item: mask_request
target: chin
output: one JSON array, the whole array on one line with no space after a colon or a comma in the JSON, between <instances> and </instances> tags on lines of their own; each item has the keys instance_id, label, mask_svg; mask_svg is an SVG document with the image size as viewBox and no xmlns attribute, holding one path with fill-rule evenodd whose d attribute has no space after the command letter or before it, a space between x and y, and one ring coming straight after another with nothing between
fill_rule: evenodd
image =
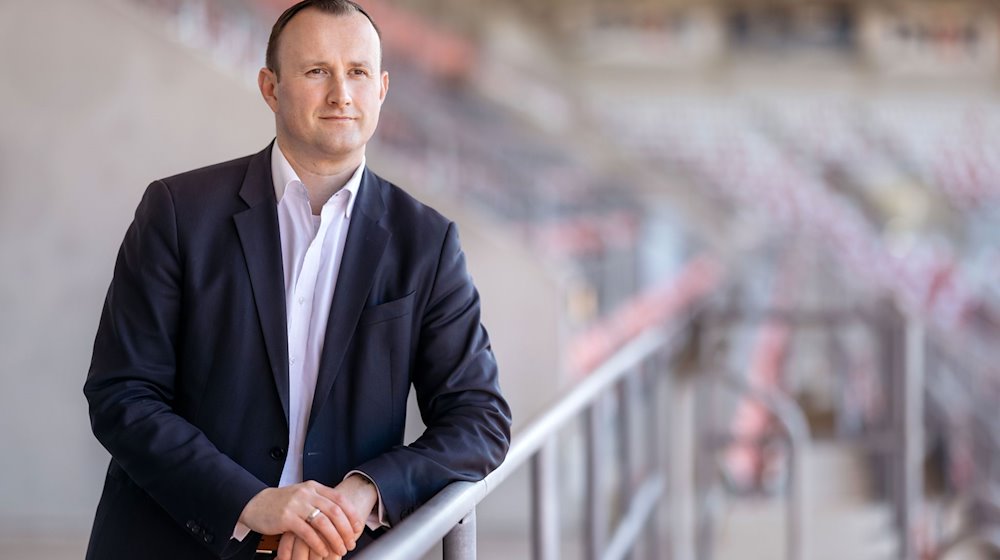
<instances>
[{"instance_id":1,"label":"chin","mask_svg":"<svg viewBox=\"0 0 1000 560\"><path fill-rule=\"evenodd\" d=\"M319 151L326 156L332 159L337 159L348 158L355 154L361 154L361 147L357 146L347 146L339 145L333 146L327 145L322 147L321 147Z\"/></svg>"}]
</instances>

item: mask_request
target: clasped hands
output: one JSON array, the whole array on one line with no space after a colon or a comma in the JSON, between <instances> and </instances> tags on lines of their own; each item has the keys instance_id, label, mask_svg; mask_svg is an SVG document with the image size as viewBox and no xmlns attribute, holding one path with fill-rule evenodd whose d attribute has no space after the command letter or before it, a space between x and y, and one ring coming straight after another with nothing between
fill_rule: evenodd
<instances>
[{"instance_id":1,"label":"clasped hands","mask_svg":"<svg viewBox=\"0 0 1000 560\"><path fill-rule=\"evenodd\" d=\"M298 560L339 559L355 548L357 539L363 531L367 519L377 502L377 492L373 484L363 476L353 474L332 489L313 480L279 488L267 488L253 497L241 513L240 522L252 530L265 535L282 535L278 550L277 560Z\"/></svg>"}]
</instances>

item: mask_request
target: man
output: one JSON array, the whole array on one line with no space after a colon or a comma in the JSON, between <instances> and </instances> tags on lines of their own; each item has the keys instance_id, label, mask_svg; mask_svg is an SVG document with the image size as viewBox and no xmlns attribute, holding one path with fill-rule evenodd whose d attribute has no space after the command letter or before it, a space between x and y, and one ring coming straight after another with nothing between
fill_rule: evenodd
<instances>
[{"instance_id":1,"label":"man","mask_svg":"<svg viewBox=\"0 0 1000 560\"><path fill-rule=\"evenodd\" d=\"M398 522L450 481L479 479L501 462L509 444L510 411L499 390L496 365L479 318L479 297L468 275L453 224L365 168L365 147L375 129L388 86L377 28L360 6L346 0L309 0L291 7L275 24L259 79L261 93L275 115L276 141L256 155L156 181L149 186L123 242L99 326L85 390L95 434L112 456L86 557L96 559L146 559L253 558L261 535L282 535L276 555L283 560L345 556ZM402 445L406 400L412 382L427 430L409 446Z\"/></svg>"}]
</instances>

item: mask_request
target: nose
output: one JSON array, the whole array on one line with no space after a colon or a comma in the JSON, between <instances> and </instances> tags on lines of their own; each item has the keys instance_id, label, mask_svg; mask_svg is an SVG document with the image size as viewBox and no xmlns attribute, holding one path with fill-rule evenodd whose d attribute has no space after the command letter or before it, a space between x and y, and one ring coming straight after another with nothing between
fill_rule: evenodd
<instances>
[{"instance_id":1,"label":"nose","mask_svg":"<svg viewBox=\"0 0 1000 560\"><path fill-rule=\"evenodd\" d=\"M328 92L327 102L332 105L345 106L351 104L351 98L347 80L343 76L339 76L332 79L330 88Z\"/></svg>"}]
</instances>

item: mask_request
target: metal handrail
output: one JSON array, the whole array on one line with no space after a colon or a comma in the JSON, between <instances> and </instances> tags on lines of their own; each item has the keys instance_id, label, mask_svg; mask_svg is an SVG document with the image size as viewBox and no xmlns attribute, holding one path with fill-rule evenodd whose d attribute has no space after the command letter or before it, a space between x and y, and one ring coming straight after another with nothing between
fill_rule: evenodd
<instances>
[{"instance_id":1,"label":"metal handrail","mask_svg":"<svg viewBox=\"0 0 1000 560\"><path fill-rule=\"evenodd\" d=\"M805 471L803 461L805 452L811 441L811 434L805 414L793 399L783 393L755 386L743 378L727 372L721 368L702 378L703 383L719 383L732 390L742 393L755 400L767 409L783 429L788 445L788 468L789 486L786 495L786 534L785 557L789 560L800 560L806 557L805 535Z\"/></svg>"},{"instance_id":2,"label":"metal handrail","mask_svg":"<svg viewBox=\"0 0 1000 560\"><path fill-rule=\"evenodd\" d=\"M449 485L395 527L359 553L358 560L411 560L424 554L440 541L445 539L445 558L473 557L449 551L449 535L453 535L452 542L475 540L474 509L481 501L503 483L509 476L543 451L563 426L581 412L595 405L608 390L631 373L647 359L655 355L676 339L677 329L653 328L642 334L626 345L552 406L548 408L525 428L515 435L505 461L484 479L478 482L457 482ZM654 508L641 500L633 510L645 510L644 520ZM662 491L662 483L653 482L657 495ZM621 545L613 543L616 550L607 551L616 553ZM535 548L553 550L552 545Z\"/></svg>"}]
</instances>

